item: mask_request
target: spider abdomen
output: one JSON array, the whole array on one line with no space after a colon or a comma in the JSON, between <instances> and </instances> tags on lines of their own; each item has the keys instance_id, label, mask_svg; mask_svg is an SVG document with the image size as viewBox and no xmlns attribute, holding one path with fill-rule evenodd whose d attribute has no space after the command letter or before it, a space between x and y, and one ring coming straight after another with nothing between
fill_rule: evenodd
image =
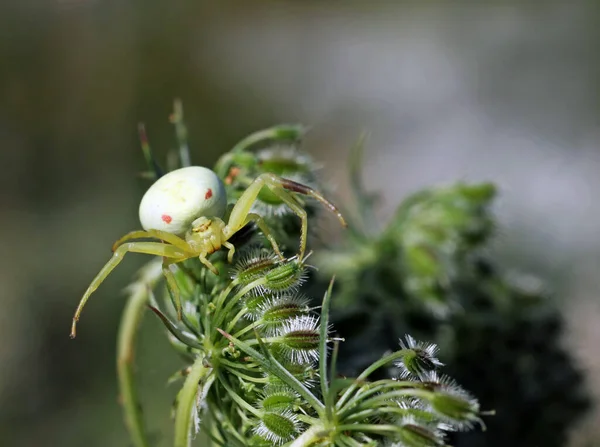
<instances>
[{"instance_id":1,"label":"spider abdomen","mask_svg":"<svg viewBox=\"0 0 600 447\"><path fill-rule=\"evenodd\" d=\"M148 190L142 198L139 209L139 216L142 227L146 230L151 229L165 231L173 234L182 235L187 231L193 221L202 216L223 216L226 209L227 200L224 185L217 175L210 169L198 166L190 166L172 171L157 180Z\"/></svg>"}]
</instances>

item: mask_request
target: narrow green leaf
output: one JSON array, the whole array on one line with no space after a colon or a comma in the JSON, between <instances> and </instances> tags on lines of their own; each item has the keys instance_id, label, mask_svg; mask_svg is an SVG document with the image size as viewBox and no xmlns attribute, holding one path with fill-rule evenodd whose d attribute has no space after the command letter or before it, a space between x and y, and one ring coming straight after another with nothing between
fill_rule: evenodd
<instances>
[{"instance_id":1,"label":"narrow green leaf","mask_svg":"<svg viewBox=\"0 0 600 447\"><path fill-rule=\"evenodd\" d=\"M169 332L178 340L187 345L197 349L203 349L203 346L196 342L191 337L184 333L178 330L174 324L157 308L153 306L148 306L161 320Z\"/></svg>"},{"instance_id":2,"label":"narrow green leaf","mask_svg":"<svg viewBox=\"0 0 600 447\"><path fill-rule=\"evenodd\" d=\"M242 351L250 356L268 372L277 377L299 394L321 415L324 410L324 406L314 394L303 384L298 380L269 353L265 346L266 356L254 349L246 343L232 336L219 328L217 329L220 333ZM258 344L264 346L261 339L257 338Z\"/></svg>"},{"instance_id":3,"label":"narrow green leaf","mask_svg":"<svg viewBox=\"0 0 600 447\"><path fill-rule=\"evenodd\" d=\"M327 357L327 343L329 319L329 313L332 290L335 279L335 277L330 280L328 289L324 296L321 308L320 329L319 352L319 364L320 380L322 395L325 402L328 402L328 392L329 388L328 384L329 376L328 378ZM329 418L332 415L328 415Z\"/></svg>"}]
</instances>

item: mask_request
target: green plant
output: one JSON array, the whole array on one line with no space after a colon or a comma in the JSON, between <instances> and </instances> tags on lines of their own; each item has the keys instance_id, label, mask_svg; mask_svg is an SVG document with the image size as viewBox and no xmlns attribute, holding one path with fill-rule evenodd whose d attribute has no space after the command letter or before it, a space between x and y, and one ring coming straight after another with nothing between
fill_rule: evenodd
<instances>
[{"instance_id":1,"label":"green plant","mask_svg":"<svg viewBox=\"0 0 600 447\"><path fill-rule=\"evenodd\" d=\"M188 257L193 238L179 239L164 229L148 228L117 241L129 250L165 256L149 262L129 289L130 295L122 320L118 349L118 374L127 424L135 447L148 446L135 385L133 349L140 319L148 306L163 323L171 344L186 364L172 379L183 379L174 407L175 447L188 447L199 430L208 435L215 446L368 446L427 447L444 446L447 432L470 429L481 421L478 401L447 376L441 374L436 345L418 342L407 334L393 352L379 357L352 378L337 376L337 360L341 339L335 336L328 320L334 281L330 282L322 301L314 308L301 292L310 267L304 254L306 224L318 211L314 198L335 212L335 208L316 192L305 195L317 185L311 162L296 149L303 130L297 126L279 126L251 135L218 160L214 173L223 180L230 207L223 220L232 222L232 214L242 209L244 218L226 238L228 251L205 249L204 243ZM176 102L174 118L182 165L189 164L181 106ZM157 178L163 175L142 132L142 145L150 170L147 177ZM118 262L109 262L84 296L82 303ZM270 190L254 186L267 175L279 179ZM162 239L166 244L158 242L124 242L128 237ZM195 211L188 217L192 230L205 211ZM246 219L251 209L263 218ZM281 193L281 186L304 196ZM300 237L300 251L295 251Z\"/></svg>"},{"instance_id":2,"label":"green plant","mask_svg":"<svg viewBox=\"0 0 600 447\"><path fill-rule=\"evenodd\" d=\"M354 151L351 175L356 210L349 222L350 231L341 244L318 252L316 261L324 278L337 274L336 300L332 317L340 333L348 339L340 351L340 369L351 376L394 345L390 342L406 333L438 343L451 375L471 390L497 414L488 420L488 430L454 435L451 440L454 445L462 447L529 446L561 447L565 444L569 429L589 405L581 375L568 351L561 344L561 317L538 281L524 275L503 273L491 256L488 247L496 229L491 208L497 190L490 183L470 184L462 183L419 191L404 200L387 225L373 231L372 222L377 221L370 196L360 182L361 142Z\"/></svg>"}]
</instances>

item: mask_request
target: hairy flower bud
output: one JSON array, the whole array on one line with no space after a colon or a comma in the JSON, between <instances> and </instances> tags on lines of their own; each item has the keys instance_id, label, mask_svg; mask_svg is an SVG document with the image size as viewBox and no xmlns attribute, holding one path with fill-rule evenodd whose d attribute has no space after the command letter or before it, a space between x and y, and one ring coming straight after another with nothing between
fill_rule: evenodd
<instances>
[{"instance_id":1,"label":"hairy flower bud","mask_svg":"<svg viewBox=\"0 0 600 447\"><path fill-rule=\"evenodd\" d=\"M279 335L277 339L281 346L283 352L292 362L300 364L308 363L318 360L318 354L320 335L318 319L313 316L308 315L304 315L285 321L278 331Z\"/></svg>"},{"instance_id":2,"label":"hairy flower bud","mask_svg":"<svg viewBox=\"0 0 600 447\"><path fill-rule=\"evenodd\" d=\"M303 283L306 277L305 264L296 258L292 258L273 268L265 274L266 282L263 287L267 290L274 292L293 291L297 290L299 286Z\"/></svg>"},{"instance_id":3,"label":"hairy flower bud","mask_svg":"<svg viewBox=\"0 0 600 447\"><path fill-rule=\"evenodd\" d=\"M264 410L271 411L277 411L292 410L300 396L295 391L284 385L268 385L263 392L263 398L259 404Z\"/></svg>"},{"instance_id":4,"label":"hairy flower bud","mask_svg":"<svg viewBox=\"0 0 600 447\"><path fill-rule=\"evenodd\" d=\"M400 437L400 446L405 447L440 447L444 445L443 435L438 430L434 430L430 428L418 423L410 418L409 420L401 424Z\"/></svg>"},{"instance_id":5,"label":"hairy flower bud","mask_svg":"<svg viewBox=\"0 0 600 447\"><path fill-rule=\"evenodd\" d=\"M285 321L303 314L307 312L309 299L302 295L297 294L291 295L285 294L280 296L272 296L262 302L258 307L257 313L262 323L261 326L266 329L267 333L274 333Z\"/></svg>"},{"instance_id":6,"label":"hairy flower bud","mask_svg":"<svg viewBox=\"0 0 600 447\"><path fill-rule=\"evenodd\" d=\"M263 275L277 265L278 259L275 253L271 250L263 248L259 246L253 246L243 252L232 270L232 278L238 280L242 286L249 284Z\"/></svg>"},{"instance_id":7,"label":"hairy flower bud","mask_svg":"<svg viewBox=\"0 0 600 447\"><path fill-rule=\"evenodd\" d=\"M296 416L290 411L285 411L280 413L276 412L265 412L262 416L259 423L255 427L253 432L262 438L271 442L275 445L280 445L294 438L297 434L299 430L299 422Z\"/></svg>"},{"instance_id":8,"label":"hairy flower bud","mask_svg":"<svg viewBox=\"0 0 600 447\"><path fill-rule=\"evenodd\" d=\"M419 342L409 335L405 336L406 342L400 339L400 344L401 348L407 351L400 361L396 362L396 366L400 369L400 378L403 379L411 377L416 377L423 378L430 372L443 365L437 357L438 349L437 345L431 343Z\"/></svg>"},{"instance_id":9,"label":"hairy flower bud","mask_svg":"<svg viewBox=\"0 0 600 447\"><path fill-rule=\"evenodd\" d=\"M443 417L447 418L449 423L454 429L459 430L470 428L477 422L479 422L479 405L477 401L466 393L454 394L442 392L436 392L433 397L429 401L433 410Z\"/></svg>"}]
</instances>

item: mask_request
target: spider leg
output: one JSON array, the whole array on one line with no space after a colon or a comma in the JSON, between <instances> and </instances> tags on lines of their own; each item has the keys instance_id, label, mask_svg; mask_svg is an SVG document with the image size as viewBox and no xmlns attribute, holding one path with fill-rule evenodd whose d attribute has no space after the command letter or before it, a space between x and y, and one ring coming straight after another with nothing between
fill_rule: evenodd
<instances>
[{"instance_id":1,"label":"spider leg","mask_svg":"<svg viewBox=\"0 0 600 447\"><path fill-rule=\"evenodd\" d=\"M142 253L170 258L185 259L194 256L174 246L156 242L130 242L118 247L109 261L104 266L96 276L85 292L77 308L73 318L71 333L71 338L75 338L76 334L76 326L85 305L91 295L122 260L124 256L127 252Z\"/></svg>"},{"instance_id":2,"label":"spider leg","mask_svg":"<svg viewBox=\"0 0 600 447\"><path fill-rule=\"evenodd\" d=\"M218 270L206 257L206 253L201 253L198 257L200 261L216 275L220 275Z\"/></svg>"},{"instance_id":3,"label":"spider leg","mask_svg":"<svg viewBox=\"0 0 600 447\"><path fill-rule=\"evenodd\" d=\"M229 263L232 263L233 258L235 251L235 246L232 244L226 241L225 241L221 244L229 250L228 253L227 259Z\"/></svg>"},{"instance_id":4,"label":"spider leg","mask_svg":"<svg viewBox=\"0 0 600 447\"><path fill-rule=\"evenodd\" d=\"M291 180L277 177L272 174L266 174L274 178L273 180L282 187L288 190L312 197L318 201L336 216L344 228L348 226L342 214L334 204L330 202L321 194L317 191L307 186Z\"/></svg>"},{"instance_id":5,"label":"spider leg","mask_svg":"<svg viewBox=\"0 0 600 447\"><path fill-rule=\"evenodd\" d=\"M178 285L174 274L170 267L170 265L175 263L176 260L172 260L164 257L162 271L167 283L167 287L169 291L173 298L177 313L178 319L180 322L182 319L182 307L180 294L180 290Z\"/></svg>"},{"instance_id":6,"label":"spider leg","mask_svg":"<svg viewBox=\"0 0 600 447\"><path fill-rule=\"evenodd\" d=\"M254 213L249 213L246 218L245 225L250 222L255 222L261 231L271 244L275 252L281 260L285 259L280 250L277 243L270 230L263 218L259 215Z\"/></svg>"},{"instance_id":7,"label":"spider leg","mask_svg":"<svg viewBox=\"0 0 600 447\"><path fill-rule=\"evenodd\" d=\"M129 232L114 243L112 249L113 252L121 245L125 242L131 239L144 238L150 238L159 239L169 243L178 248L187 252L189 249L187 242L181 238L171 233L159 230L152 230L138 230Z\"/></svg>"},{"instance_id":8,"label":"spider leg","mask_svg":"<svg viewBox=\"0 0 600 447\"><path fill-rule=\"evenodd\" d=\"M265 173L257 177L251 185L246 189L233 208L230 215L229 221L224 231L227 239L244 225L252 207L262 188L266 185L277 196L292 209L292 211L300 217L302 221L302 225L299 258L302 259L306 248L307 230L307 215L305 210L301 207L297 201L286 189L291 191L296 192L315 198L336 215L344 227L347 225L343 217L337 208L319 193L311 188L296 182L286 179L281 178L271 173Z\"/></svg>"},{"instance_id":9,"label":"spider leg","mask_svg":"<svg viewBox=\"0 0 600 447\"><path fill-rule=\"evenodd\" d=\"M300 206L293 196L283 189L276 190L272 188L272 190L283 202L287 204L294 213L300 217L301 221L300 248L299 246L298 260L300 261L303 259L306 248L307 240L308 223L307 214L306 210Z\"/></svg>"}]
</instances>

